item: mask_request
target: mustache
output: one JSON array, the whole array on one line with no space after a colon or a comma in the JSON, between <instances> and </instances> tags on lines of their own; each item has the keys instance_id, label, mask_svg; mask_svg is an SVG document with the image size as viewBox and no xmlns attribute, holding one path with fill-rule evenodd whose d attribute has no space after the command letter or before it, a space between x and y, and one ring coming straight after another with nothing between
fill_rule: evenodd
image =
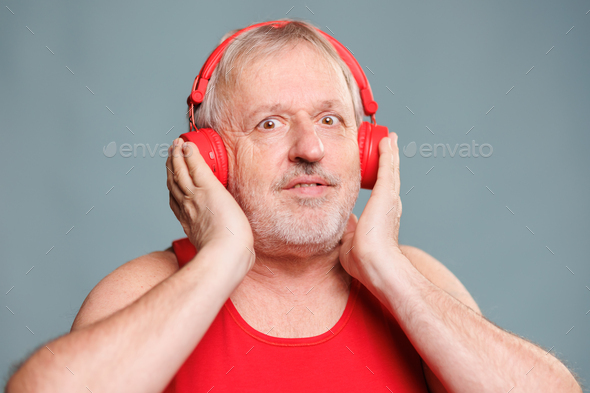
<instances>
[{"instance_id":1,"label":"mustache","mask_svg":"<svg viewBox=\"0 0 590 393\"><path fill-rule=\"evenodd\" d=\"M275 191L280 191L287 186L287 185L292 179L302 175L322 177L330 186L339 186L342 182L341 177L327 170L317 162L312 162L302 161L299 162L282 176L282 177L273 184L272 189Z\"/></svg>"}]
</instances>

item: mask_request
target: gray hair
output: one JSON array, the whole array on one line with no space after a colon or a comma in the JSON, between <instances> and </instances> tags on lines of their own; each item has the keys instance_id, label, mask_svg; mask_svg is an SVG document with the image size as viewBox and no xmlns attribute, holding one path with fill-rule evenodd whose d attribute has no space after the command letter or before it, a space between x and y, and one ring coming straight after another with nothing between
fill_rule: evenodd
<instances>
[{"instance_id":1,"label":"gray hair","mask_svg":"<svg viewBox=\"0 0 590 393\"><path fill-rule=\"evenodd\" d=\"M239 83L238 77L247 65L259 60L265 59L290 45L303 41L309 43L320 55L333 62L341 69L352 97L357 129L363 120L364 113L358 86L351 72L332 45L311 23L289 19L282 19L286 24L272 29L270 25L261 26L243 33L229 44L211 76L203 102L195 108L194 119L198 128L211 128L221 134L224 127L230 127L233 123L230 107L231 94L223 94L229 91ZM238 28L225 34L220 43L239 30Z\"/></svg>"}]
</instances>

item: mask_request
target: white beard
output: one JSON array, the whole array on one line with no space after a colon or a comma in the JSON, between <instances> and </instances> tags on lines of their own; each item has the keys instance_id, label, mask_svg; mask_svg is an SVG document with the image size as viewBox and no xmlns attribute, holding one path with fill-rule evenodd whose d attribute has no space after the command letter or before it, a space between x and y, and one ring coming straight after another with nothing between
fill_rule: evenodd
<instances>
[{"instance_id":1,"label":"white beard","mask_svg":"<svg viewBox=\"0 0 590 393\"><path fill-rule=\"evenodd\" d=\"M228 190L234 197L248 218L253 232L255 252L259 255L277 259L293 257L303 258L329 253L337 246L343 234L359 193L361 176L360 171L346 180L326 171L317 163L302 162L271 186L271 190L263 189L255 179L247 179L242 171L238 169L230 180ZM311 198L296 198L293 204L293 197L288 197L282 189L291 179L301 175L315 175L324 178L334 186L328 196Z\"/></svg>"}]
</instances>

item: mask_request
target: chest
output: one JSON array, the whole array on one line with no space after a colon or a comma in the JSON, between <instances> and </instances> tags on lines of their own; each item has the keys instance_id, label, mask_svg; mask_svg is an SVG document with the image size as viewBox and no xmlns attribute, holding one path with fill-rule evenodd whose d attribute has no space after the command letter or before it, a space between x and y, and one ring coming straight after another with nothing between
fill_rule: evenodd
<instances>
[{"instance_id":1,"label":"chest","mask_svg":"<svg viewBox=\"0 0 590 393\"><path fill-rule=\"evenodd\" d=\"M399 326L384 314L380 304L366 293L359 296L353 291L340 319L326 331L312 337L288 338L270 336L255 329L242 318L231 302L227 302L199 344L180 369L165 393L179 393L198 391L206 392L214 387L216 391L266 392L339 391L427 392L426 386L419 356Z\"/></svg>"},{"instance_id":2,"label":"chest","mask_svg":"<svg viewBox=\"0 0 590 393\"><path fill-rule=\"evenodd\" d=\"M317 336L327 331L336 324L343 314L347 304L349 293L343 293L330 296L296 295L286 297L259 299L232 295L231 300L237 311L246 323L254 329L269 336L287 338L297 338Z\"/></svg>"}]
</instances>

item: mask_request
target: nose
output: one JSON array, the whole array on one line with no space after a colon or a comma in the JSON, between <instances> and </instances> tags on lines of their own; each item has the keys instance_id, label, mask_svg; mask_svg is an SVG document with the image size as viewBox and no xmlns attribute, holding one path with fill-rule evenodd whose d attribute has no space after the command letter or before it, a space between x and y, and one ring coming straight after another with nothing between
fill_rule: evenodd
<instances>
[{"instance_id":1,"label":"nose","mask_svg":"<svg viewBox=\"0 0 590 393\"><path fill-rule=\"evenodd\" d=\"M316 133L313 122L310 120L303 120L293 125L291 131L293 136L292 139L292 145L289 151L289 159L293 162L305 161L310 162L315 162L319 161L323 158L325 153L324 146L321 139Z\"/></svg>"}]
</instances>

